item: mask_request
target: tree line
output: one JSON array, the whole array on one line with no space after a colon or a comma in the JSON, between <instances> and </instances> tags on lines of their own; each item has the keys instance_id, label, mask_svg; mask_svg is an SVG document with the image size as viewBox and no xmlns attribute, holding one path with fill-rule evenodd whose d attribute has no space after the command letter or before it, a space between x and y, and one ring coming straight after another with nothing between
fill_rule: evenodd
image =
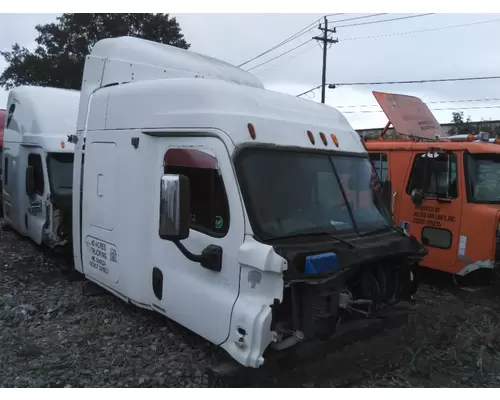
<instances>
[{"instance_id":1,"label":"tree line","mask_svg":"<svg viewBox=\"0 0 500 400\"><path fill-rule=\"evenodd\" d=\"M96 42L102 39L123 36L132 36L170 45L189 50L190 45L185 39L178 22L175 17L171 17L167 14L155 13L116 13L112 14L94 13L66 13L58 17L55 22L36 26L37 36L35 40L37 44L34 50L30 50L16 43L12 45L11 50L0 51L0 55L4 57L7 67L0 76L0 86L8 90L16 86L23 85L48 86L67 89L80 89L85 59Z\"/></svg>"}]
</instances>

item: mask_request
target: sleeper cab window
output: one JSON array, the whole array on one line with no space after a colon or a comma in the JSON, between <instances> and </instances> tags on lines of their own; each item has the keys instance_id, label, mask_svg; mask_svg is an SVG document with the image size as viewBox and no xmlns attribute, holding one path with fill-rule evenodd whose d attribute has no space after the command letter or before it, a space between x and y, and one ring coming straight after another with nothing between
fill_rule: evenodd
<instances>
[{"instance_id":1,"label":"sleeper cab window","mask_svg":"<svg viewBox=\"0 0 500 400\"><path fill-rule=\"evenodd\" d=\"M438 153L436 157L432 158L424 157L427 153L420 153L415 156L409 183L407 189L407 194L411 194L414 189L421 189L424 195L434 197L454 199L458 197L457 155L453 153Z\"/></svg>"},{"instance_id":2,"label":"sleeper cab window","mask_svg":"<svg viewBox=\"0 0 500 400\"><path fill-rule=\"evenodd\" d=\"M174 148L169 150L165 153L164 160L164 174L173 174L184 175L189 179L190 193L190 228L214 237L224 237L229 230L230 214L227 196L223 180L218 168L218 163L215 155L208 150L191 149L183 148Z\"/></svg>"}]
</instances>

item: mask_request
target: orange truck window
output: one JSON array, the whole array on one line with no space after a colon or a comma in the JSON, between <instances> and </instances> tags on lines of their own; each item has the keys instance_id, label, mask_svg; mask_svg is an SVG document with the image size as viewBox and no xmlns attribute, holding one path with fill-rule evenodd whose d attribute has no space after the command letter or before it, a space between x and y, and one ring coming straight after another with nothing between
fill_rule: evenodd
<instances>
[{"instance_id":1,"label":"orange truck window","mask_svg":"<svg viewBox=\"0 0 500 400\"><path fill-rule=\"evenodd\" d=\"M380 180L383 182L388 179L388 162L387 155L383 153L371 153L370 158L375 169L378 175Z\"/></svg>"},{"instance_id":2,"label":"orange truck window","mask_svg":"<svg viewBox=\"0 0 500 400\"><path fill-rule=\"evenodd\" d=\"M407 190L407 194L411 194L414 189L421 189L425 196L444 198L458 198L457 156L453 153L437 154L437 158L427 158L428 153L418 153L415 158L409 183Z\"/></svg>"}]
</instances>

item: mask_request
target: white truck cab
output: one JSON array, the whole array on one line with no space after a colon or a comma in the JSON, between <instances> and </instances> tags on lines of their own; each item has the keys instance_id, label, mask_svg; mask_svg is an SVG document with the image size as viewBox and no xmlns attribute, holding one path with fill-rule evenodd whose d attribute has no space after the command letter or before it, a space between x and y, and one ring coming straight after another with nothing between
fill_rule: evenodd
<instances>
[{"instance_id":1,"label":"white truck cab","mask_svg":"<svg viewBox=\"0 0 500 400\"><path fill-rule=\"evenodd\" d=\"M135 38L123 37L101 40L93 48L85 63L77 128L73 182L73 229L75 268L85 276L126 301L163 314L225 350L240 365L255 368L262 366L269 351L281 351L304 340L333 335L336 325L356 314L364 318L380 305L412 293L411 271L422 256L422 245L396 228L378 184L378 179L359 136L339 112L327 106L265 89L256 77L234 66L188 51Z\"/></svg>"},{"instance_id":2,"label":"white truck cab","mask_svg":"<svg viewBox=\"0 0 500 400\"><path fill-rule=\"evenodd\" d=\"M75 133L79 101L79 91L46 87L20 86L9 91L5 123L2 162L2 197L4 216L7 224L23 235L28 237L38 244L42 244L52 248L65 245L71 241L71 212L74 145L67 142L68 135Z\"/></svg>"}]
</instances>

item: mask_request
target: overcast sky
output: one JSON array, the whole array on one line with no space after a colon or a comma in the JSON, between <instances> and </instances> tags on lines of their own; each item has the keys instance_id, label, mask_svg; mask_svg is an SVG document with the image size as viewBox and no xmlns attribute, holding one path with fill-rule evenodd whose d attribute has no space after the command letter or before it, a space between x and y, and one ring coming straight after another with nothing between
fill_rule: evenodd
<instances>
[{"instance_id":1,"label":"overcast sky","mask_svg":"<svg viewBox=\"0 0 500 400\"><path fill-rule=\"evenodd\" d=\"M342 22L341 20L363 16L369 14L346 14L328 17L331 25L338 26L336 37L339 41L328 49L327 83L391 81L475 77L499 75L500 55L496 38L500 37L500 14L439 14L387 22L345 27L340 26L395 18L414 14L390 14ZM327 89L327 103L343 112L355 129L383 127L387 119L382 112L366 112L380 110L371 93L372 89L420 96L429 105L440 122L449 122L452 111L463 108L464 114L475 120L486 119L500 119L500 79L496 80L371 86L342 86L335 89ZM321 14L175 14L186 39L192 45L191 50L213 56L237 65L265 51L306 27L322 16ZM296 95L321 84L322 50L318 44L312 41L251 71L264 82L266 88ZM54 21L59 14L0 14L0 49L7 50L14 42L33 49L36 35L35 25ZM242 68L248 69L267 61L307 41L319 33L318 29L313 29ZM321 101L320 89L306 95L314 101ZM0 88L0 108L5 108L7 93ZM7 64L0 58L0 72ZM422 30L426 32L404 33Z\"/></svg>"}]
</instances>

